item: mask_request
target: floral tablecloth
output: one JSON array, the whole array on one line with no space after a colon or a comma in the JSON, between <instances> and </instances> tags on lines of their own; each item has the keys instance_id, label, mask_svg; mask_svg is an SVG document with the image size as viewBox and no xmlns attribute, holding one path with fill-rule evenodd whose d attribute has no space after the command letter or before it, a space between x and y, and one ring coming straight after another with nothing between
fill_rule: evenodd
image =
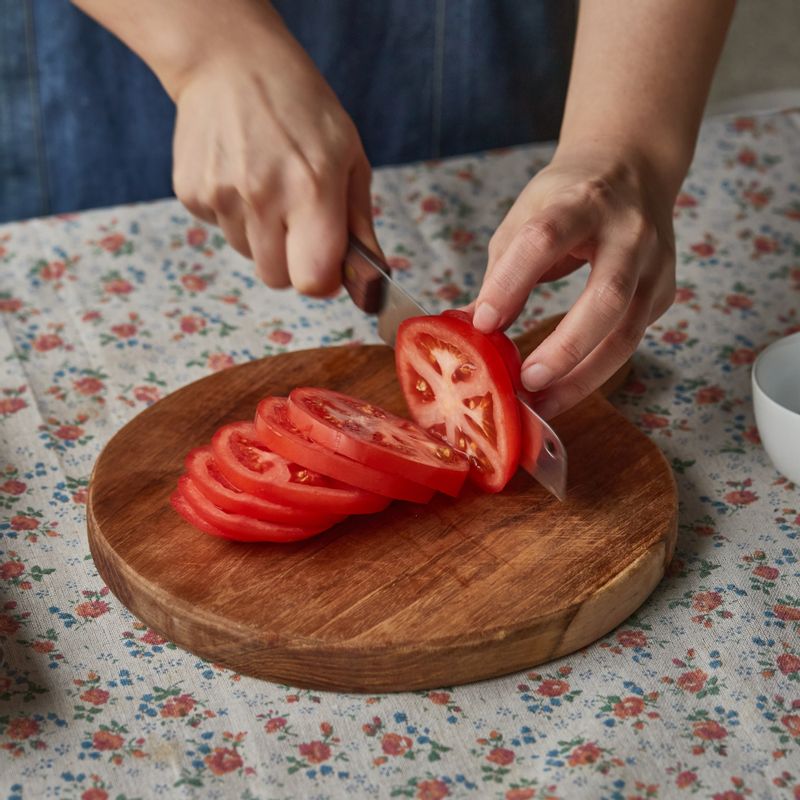
<instances>
[{"instance_id":1,"label":"floral tablecloth","mask_svg":"<svg viewBox=\"0 0 800 800\"><path fill-rule=\"evenodd\" d=\"M615 400L626 416L652 436L673 464L681 495L678 550L667 577L638 613L599 642L569 657L527 672L468 686L369 696L308 691L247 678L188 654L131 616L102 584L88 551L85 527L86 482L101 447L120 426L163 395L216 369L285 350L377 341L374 326L344 295L326 302L268 290L254 280L251 265L228 248L217 231L197 224L174 200L0 226L0 506L0 789L4 798L329 798L347 797L482 798L800 798L800 573L797 565L800 491L776 473L759 445L750 403L749 367L760 347L800 326L800 111L708 120L674 214L680 250L678 302L648 333L635 358L635 374ZM465 302L478 289L489 236L518 192L552 152L539 146L377 172L373 208L381 241L401 279L433 309ZM578 294L586 273L535 290L519 325L566 309Z\"/></svg>"}]
</instances>

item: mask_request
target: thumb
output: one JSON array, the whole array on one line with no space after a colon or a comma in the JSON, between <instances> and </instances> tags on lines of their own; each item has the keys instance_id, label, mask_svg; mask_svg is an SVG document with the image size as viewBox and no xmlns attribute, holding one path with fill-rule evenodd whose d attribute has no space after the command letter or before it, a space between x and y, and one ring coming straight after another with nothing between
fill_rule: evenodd
<instances>
[{"instance_id":1,"label":"thumb","mask_svg":"<svg viewBox=\"0 0 800 800\"><path fill-rule=\"evenodd\" d=\"M383 258L384 256L375 234L372 219L372 202L370 189L371 183L371 167L363 154L351 169L348 190L348 223L350 232L372 251Z\"/></svg>"}]
</instances>

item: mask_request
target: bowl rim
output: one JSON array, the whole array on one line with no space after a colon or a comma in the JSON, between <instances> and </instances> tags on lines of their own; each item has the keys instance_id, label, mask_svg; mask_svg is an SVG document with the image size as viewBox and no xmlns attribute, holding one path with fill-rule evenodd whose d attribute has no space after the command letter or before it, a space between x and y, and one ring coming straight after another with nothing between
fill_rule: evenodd
<instances>
[{"instance_id":1,"label":"bowl rim","mask_svg":"<svg viewBox=\"0 0 800 800\"><path fill-rule=\"evenodd\" d=\"M751 377L753 386L760 394L764 398L777 408L800 419L800 412L786 406L774 398L765 388L758 378L758 370L759 366L767 355L771 352L786 346L797 345L800 349L800 331L779 338L772 342L759 353L753 363L751 371Z\"/></svg>"}]
</instances>

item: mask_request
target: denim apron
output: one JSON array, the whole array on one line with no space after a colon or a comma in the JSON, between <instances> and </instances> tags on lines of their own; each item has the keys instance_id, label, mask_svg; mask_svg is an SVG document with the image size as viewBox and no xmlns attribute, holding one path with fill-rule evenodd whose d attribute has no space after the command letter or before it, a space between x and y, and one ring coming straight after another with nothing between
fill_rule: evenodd
<instances>
[{"instance_id":1,"label":"denim apron","mask_svg":"<svg viewBox=\"0 0 800 800\"><path fill-rule=\"evenodd\" d=\"M279 0L273 3L324 74L357 126L373 166L420 160L557 137L564 100L575 24L574 0ZM153 74L131 51L65 0L0 0L0 221L163 197L171 194L171 140L175 109Z\"/></svg>"}]
</instances>

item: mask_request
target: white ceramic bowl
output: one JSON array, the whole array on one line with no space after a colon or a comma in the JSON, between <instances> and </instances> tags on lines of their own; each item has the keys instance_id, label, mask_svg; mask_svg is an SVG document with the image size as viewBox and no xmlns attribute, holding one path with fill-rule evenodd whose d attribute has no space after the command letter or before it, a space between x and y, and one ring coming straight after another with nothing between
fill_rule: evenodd
<instances>
[{"instance_id":1,"label":"white ceramic bowl","mask_svg":"<svg viewBox=\"0 0 800 800\"><path fill-rule=\"evenodd\" d=\"M752 390L756 424L764 447L777 470L796 484L800 485L800 332L771 343L757 358L752 368Z\"/></svg>"}]
</instances>

